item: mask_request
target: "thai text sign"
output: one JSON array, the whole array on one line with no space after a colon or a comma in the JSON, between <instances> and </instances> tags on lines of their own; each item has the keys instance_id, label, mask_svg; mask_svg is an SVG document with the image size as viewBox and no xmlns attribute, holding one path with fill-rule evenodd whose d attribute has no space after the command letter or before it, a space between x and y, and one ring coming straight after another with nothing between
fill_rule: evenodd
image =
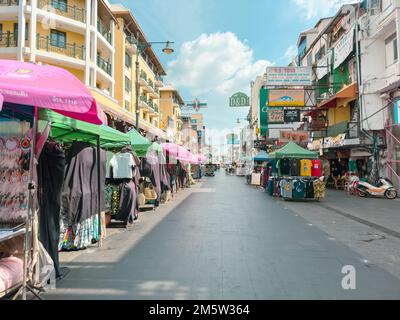
<instances>
[{"instance_id":1,"label":"thai text sign","mask_svg":"<svg viewBox=\"0 0 400 320\"><path fill-rule=\"evenodd\" d=\"M305 103L305 95L304 90L293 90L281 89L278 89L274 90L270 90L269 93L269 100L268 105L271 107L283 107L287 106L304 107Z\"/></svg>"},{"instance_id":2,"label":"thai text sign","mask_svg":"<svg viewBox=\"0 0 400 320\"><path fill-rule=\"evenodd\" d=\"M239 92L230 97L230 103L229 101L230 107L246 107L250 106L250 98L245 94L241 92Z\"/></svg>"},{"instance_id":3,"label":"thai text sign","mask_svg":"<svg viewBox=\"0 0 400 320\"><path fill-rule=\"evenodd\" d=\"M312 67L267 67L267 86L309 86L312 84Z\"/></svg>"},{"instance_id":4,"label":"thai text sign","mask_svg":"<svg viewBox=\"0 0 400 320\"><path fill-rule=\"evenodd\" d=\"M272 109L268 110L268 122L271 124L280 124L284 123L284 110L274 108L276 109Z\"/></svg>"},{"instance_id":5,"label":"thai text sign","mask_svg":"<svg viewBox=\"0 0 400 320\"><path fill-rule=\"evenodd\" d=\"M309 135L308 137L308 132L296 131L280 131L280 142L291 142L291 141L295 142L299 144L304 144L308 143Z\"/></svg>"},{"instance_id":6,"label":"thai text sign","mask_svg":"<svg viewBox=\"0 0 400 320\"><path fill-rule=\"evenodd\" d=\"M353 27L350 31L341 37L334 48L334 69L338 68L346 59L353 50L354 46L354 29Z\"/></svg>"}]
</instances>

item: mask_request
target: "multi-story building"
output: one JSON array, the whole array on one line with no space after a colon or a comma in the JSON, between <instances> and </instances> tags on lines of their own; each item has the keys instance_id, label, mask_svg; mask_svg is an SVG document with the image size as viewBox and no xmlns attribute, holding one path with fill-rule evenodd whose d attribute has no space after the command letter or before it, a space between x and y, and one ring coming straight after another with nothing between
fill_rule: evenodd
<instances>
[{"instance_id":1,"label":"multi-story building","mask_svg":"<svg viewBox=\"0 0 400 320\"><path fill-rule=\"evenodd\" d=\"M160 111L162 115L161 128L162 129L167 132L167 135L170 141L178 144L182 144L182 128L183 122L181 116L181 109L185 104L185 103L180 94L176 88L169 86L165 86L160 88Z\"/></svg>"},{"instance_id":2,"label":"multi-story building","mask_svg":"<svg viewBox=\"0 0 400 320\"><path fill-rule=\"evenodd\" d=\"M136 76L137 42L146 43L148 42L142 30L130 10L119 4L112 4L111 9L118 22L115 31L116 59L116 66L121 72L115 73L115 80L117 85L116 98L125 111L134 115L133 118L136 119ZM151 47L149 47L138 57L139 67L139 100L138 104L140 121L139 122L140 129L146 131L150 137L158 136L160 138L166 139L166 134L160 128L159 88L163 86L163 81L162 76L166 75L164 68Z\"/></svg>"},{"instance_id":3,"label":"multi-story building","mask_svg":"<svg viewBox=\"0 0 400 320\"><path fill-rule=\"evenodd\" d=\"M382 167L386 170L386 174L399 189L400 187L400 136L399 121L400 79L400 63L399 59L400 45L398 38L400 31L400 2L395 0L370 1L364 3L365 14L360 18L360 36L361 74L360 86L362 111L361 116L361 130L369 132L382 140L386 137L387 150L382 150L379 156ZM382 176L385 172L381 172Z\"/></svg>"},{"instance_id":4,"label":"multi-story building","mask_svg":"<svg viewBox=\"0 0 400 320\"><path fill-rule=\"evenodd\" d=\"M106 0L2 0L0 4L0 59L14 59L58 66L70 71L89 88L97 102L109 116L110 124L125 132L135 125L136 81L135 67L136 47L136 39L142 42L147 42L144 33L129 10L120 5L112 5ZM163 85L161 76L166 76L165 70L152 49L148 48L139 58L139 89L140 129L160 138L165 138L165 132L159 129L160 121L158 103L159 95L158 88Z\"/></svg>"}]
</instances>

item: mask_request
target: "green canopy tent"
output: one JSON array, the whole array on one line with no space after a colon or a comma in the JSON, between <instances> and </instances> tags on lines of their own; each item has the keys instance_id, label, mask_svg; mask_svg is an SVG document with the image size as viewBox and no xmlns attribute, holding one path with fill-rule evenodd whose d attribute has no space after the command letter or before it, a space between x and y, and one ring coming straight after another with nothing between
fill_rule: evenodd
<instances>
[{"instance_id":1,"label":"green canopy tent","mask_svg":"<svg viewBox=\"0 0 400 320\"><path fill-rule=\"evenodd\" d=\"M294 142L290 142L282 148L270 154L270 158L280 159L285 158L306 159L318 159L319 155L318 152L310 151L301 147L295 143Z\"/></svg>"},{"instance_id":2,"label":"green canopy tent","mask_svg":"<svg viewBox=\"0 0 400 320\"><path fill-rule=\"evenodd\" d=\"M130 141L126 134L105 125L96 125L69 118L50 110L45 109L41 109L39 113L40 127L44 127L47 121L51 123L51 128L50 137L55 140L61 142L85 141L95 145L99 142L101 147L107 149L107 146L111 147L115 144L122 144L124 145L129 144Z\"/></svg>"},{"instance_id":3,"label":"green canopy tent","mask_svg":"<svg viewBox=\"0 0 400 320\"><path fill-rule=\"evenodd\" d=\"M123 134L128 138L128 143L124 142L119 143L107 144L104 146L113 149L117 148L121 148L127 145L127 144L132 146L137 155L141 157L145 155L152 144L150 141L141 135L134 129L133 129L127 133Z\"/></svg>"}]
</instances>

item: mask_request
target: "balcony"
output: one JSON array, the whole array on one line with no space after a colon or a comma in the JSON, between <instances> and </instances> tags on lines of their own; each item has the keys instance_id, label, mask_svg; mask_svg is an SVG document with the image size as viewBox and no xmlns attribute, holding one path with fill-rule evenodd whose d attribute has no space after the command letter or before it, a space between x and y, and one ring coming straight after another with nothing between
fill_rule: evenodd
<instances>
[{"instance_id":1,"label":"balcony","mask_svg":"<svg viewBox=\"0 0 400 320\"><path fill-rule=\"evenodd\" d=\"M135 37L132 35L130 35L126 34L126 48L128 52L132 55L134 55L136 52L136 45L137 41Z\"/></svg>"},{"instance_id":2,"label":"balcony","mask_svg":"<svg viewBox=\"0 0 400 320\"><path fill-rule=\"evenodd\" d=\"M108 29L104 26L100 20L98 20L97 25L97 29L100 34L106 39L109 44L112 44L112 34L109 29Z\"/></svg>"},{"instance_id":3,"label":"balcony","mask_svg":"<svg viewBox=\"0 0 400 320\"><path fill-rule=\"evenodd\" d=\"M112 76L112 66L110 62L105 60L99 55L97 55L97 66L100 68L110 76Z\"/></svg>"},{"instance_id":4,"label":"balcony","mask_svg":"<svg viewBox=\"0 0 400 320\"><path fill-rule=\"evenodd\" d=\"M86 23L86 10L82 8L76 6L72 6L68 5L63 2L60 2L56 0L38 0L37 8L48 12L52 12L58 15L71 19L84 23ZM9 1L7 0L0 0L1 1Z\"/></svg>"},{"instance_id":5,"label":"balcony","mask_svg":"<svg viewBox=\"0 0 400 320\"><path fill-rule=\"evenodd\" d=\"M61 47L60 44L56 44L51 41L50 36L42 37L38 33L37 38L37 50L42 50L44 51L62 55L72 58L81 60L85 60L85 45L78 45L75 43L72 44L68 43L64 43Z\"/></svg>"},{"instance_id":6,"label":"balcony","mask_svg":"<svg viewBox=\"0 0 400 320\"><path fill-rule=\"evenodd\" d=\"M155 84L156 87L162 87L164 86L163 79L162 77L157 75L156 77Z\"/></svg>"},{"instance_id":7,"label":"balcony","mask_svg":"<svg viewBox=\"0 0 400 320\"><path fill-rule=\"evenodd\" d=\"M139 101L139 105L142 109L143 108L150 110L150 107L149 102L146 95L141 95Z\"/></svg>"},{"instance_id":8,"label":"balcony","mask_svg":"<svg viewBox=\"0 0 400 320\"><path fill-rule=\"evenodd\" d=\"M18 45L18 37L17 35L10 32L6 32L8 33L0 33L0 48L10 48L17 47Z\"/></svg>"}]
</instances>

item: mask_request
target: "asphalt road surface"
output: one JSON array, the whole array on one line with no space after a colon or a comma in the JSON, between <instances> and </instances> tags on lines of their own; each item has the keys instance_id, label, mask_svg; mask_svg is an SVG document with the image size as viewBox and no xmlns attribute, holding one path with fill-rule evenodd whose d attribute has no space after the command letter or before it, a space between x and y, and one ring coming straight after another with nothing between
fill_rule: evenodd
<instances>
[{"instance_id":1,"label":"asphalt road surface","mask_svg":"<svg viewBox=\"0 0 400 320\"><path fill-rule=\"evenodd\" d=\"M142 219L137 224L148 224L144 230L123 232L107 240L102 249L91 249L66 264L72 270L67 277L57 283L58 289L44 295L45 299L337 299L400 299L400 280L382 269L370 264L361 256L296 214L294 205L289 209L266 194L244 183L244 179L221 172L214 178L207 178L200 188L189 191L188 196L167 213L162 209L155 213L143 213L143 215L157 215L157 221ZM355 289L344 290L342 286L343 266L352 266L355 270Z\"/></svg>"}]
</instances>

